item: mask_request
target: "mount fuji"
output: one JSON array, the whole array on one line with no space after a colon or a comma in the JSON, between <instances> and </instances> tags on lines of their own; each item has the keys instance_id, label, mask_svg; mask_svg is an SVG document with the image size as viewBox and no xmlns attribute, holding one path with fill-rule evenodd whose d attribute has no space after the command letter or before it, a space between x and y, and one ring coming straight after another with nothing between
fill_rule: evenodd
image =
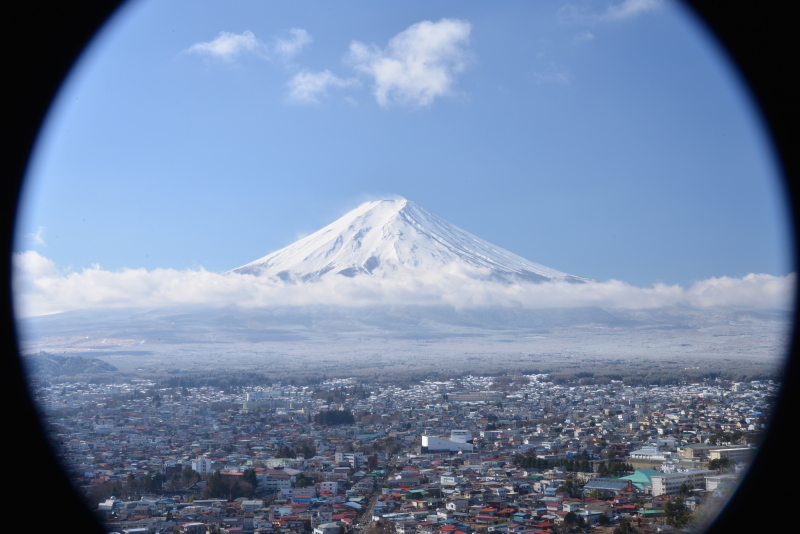
<instances>
[{"instance_id":1,"label":"mount fuji","mask_svg":"<svg viewBox=\"0 0 800 534\"><path fill-rule=\"evenodd\" d=\"M631 368L707 369L716 371L723 365L746 366L749 372L772 373L785 353L794 316L780 310L729 309L677 306L666 308L607 308L593 302L604 302L603 285L534 263L472 235L402 198L367 202L312 235L224 275L203 271L189 272L190 296L196 285L212 279L214 290L242 301L221 306L216 303L150 307L76 310L27 318L18 322L23 353L45 352L98 358L129 376L178 376L186 372L226 369L247 372L264 370L284 381L299 376L406 376L456 372L481 373L586 370L624 374ZM43 373L68 373L74 370L41 358L31 365ZM93 364L75 371L109 373L111 368ZM571 297L561 306L559 294Z\"/></svg>"},{"instance_id":2,"label":"mount fuji","mask_svg":"<svg viewBox=\"0 0 800 534\"><path fill-rule=\"evenodd\" d=\"M481 239L432 214L410 201L401 198L365 202L328 226L286 247L231 271L235 273L264 276L290 282L309 282L340 275L347 277L367 276L390 277L400 269L438 270L453 264L464 266L477 278L511 283L523 281L532 282L561 281L573 283L583 283L591 280L558 271L530 261Z\"/></svg>"}]
</instances>

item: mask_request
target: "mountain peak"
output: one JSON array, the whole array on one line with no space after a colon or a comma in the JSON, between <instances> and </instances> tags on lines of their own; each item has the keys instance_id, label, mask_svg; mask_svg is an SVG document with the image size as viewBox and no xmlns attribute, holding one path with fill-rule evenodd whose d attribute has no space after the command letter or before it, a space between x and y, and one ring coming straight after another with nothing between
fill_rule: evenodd
<instances>
[{"instance_id":1,"label":"mountain peak","mask_svg":"<svg viewBox=\"0 0 800 534\"><path fill-rule=\"evenodd\" d=\"M351 277L366 275L388 277L401 268L429 270L456 264L468 266L482 278L512 282L518 280L541 282L551 280L582 282L586 280L532 262L485 241L428 212L407 199L400 197L365 202L324 228L282 249L232 271L236 273L274 277L289 282L308 282L334 275Z\"/></svg>"}]
</instances>

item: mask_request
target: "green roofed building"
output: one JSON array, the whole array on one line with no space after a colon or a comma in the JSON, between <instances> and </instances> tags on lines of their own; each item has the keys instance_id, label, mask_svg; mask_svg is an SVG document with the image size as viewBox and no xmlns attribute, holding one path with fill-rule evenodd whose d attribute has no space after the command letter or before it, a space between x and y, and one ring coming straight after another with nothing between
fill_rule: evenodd
<instances>
[{"instance_id":1,"label":"green roofed building","mask_svg":"<svg viewBox=\"0 0 800 534\"><path fill-rule=\"evenodd\" d=\"M645 493L650 494L652 486L652 476L663 475L663 473L654 469L640 469L642 470L637 470L631 475L619 478L622 480L629 480L635 488Z\"/></svg>"}]
</instances>

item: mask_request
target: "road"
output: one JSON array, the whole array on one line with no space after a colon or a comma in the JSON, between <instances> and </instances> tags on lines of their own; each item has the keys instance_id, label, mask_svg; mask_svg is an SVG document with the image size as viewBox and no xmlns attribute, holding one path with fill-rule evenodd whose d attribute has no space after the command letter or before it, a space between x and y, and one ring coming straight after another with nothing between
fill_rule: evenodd
<instances>
[{"instance_id":1,"label":"road","mask_svg":"<svg viewBox=\"0 0 800 534\"><path fill-rule=\"evenodd\" d=\"M352 528L357 531L361 531L362 530L371 524L374 508L381 494L381 486L394 471L393 467L396 463L398 456L396 456L387 462L386 475L383 479L377 480L376 479L375 490L364 511L359 518L353 525Z\"/></svg>"}]
</instances>

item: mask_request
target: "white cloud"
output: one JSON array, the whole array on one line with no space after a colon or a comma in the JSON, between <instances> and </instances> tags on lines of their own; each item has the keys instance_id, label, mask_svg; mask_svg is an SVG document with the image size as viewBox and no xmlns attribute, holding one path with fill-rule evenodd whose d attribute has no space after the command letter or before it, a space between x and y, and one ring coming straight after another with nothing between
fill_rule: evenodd
<instances>
[{"instance_id":1,"label":"white cloud","mask_svg":"<svg viewBox=\"0 0 800 534\"><path fill-rule=\"evenodd\" d=\"M286 39L276 37L273 49L275 54L287 61L291 59L299 53L303 47L309 45L312 41L310 34L304 29L293 28L289 30L290 38Z\"/></svg>"},{"instance_id":2,"label":"white cloud","mask_svg":"<svg viewBox=\"0 0 800 534\"><path fill-rule=\"evenodd\" d=\"M288 31L289 38L274 37L271 45L258 39L252 31L246 30L240 34L222 31L213 41L196 43L184 51L231 62L237 57L246 53L251 53L263 59L279 59L285 61L291 61L306 46L313 42L310 34L304 29L294 28Z\"/></svg>"},{"instance_id":3,"label":"white cloud","mask_svg":"<svg viewBox=\"0 0 800 534\"><path fill-rule=\"evenodd\" d=\"M339 78L327 70L316 73L304 70L295 75L288 83L290 99L298 102L309 103L313 103L318 101L320 97L326 94L329 87L345 87L359 83L356 79L345 79Z\"/></svg>"},{"instance_id":4,"label":"white cloud","mask_svg":"<svg viewBox=\"0 0 800 534\"><path fill-rule=\"evenodd\" d=\"M240 34L222 31L215 40L205 42L197 43L188 48L187 52L218 58L229 62L242 53L250 52L259 55L266 55L266 48L265 44L258 40L252 31L247 30Z\"/></svg>"},{"instance_id":5,"label":"white cloud","mask_svg":"<svg viewBox=\"0 0 800 534\"><path fill-rule=\"evenodd\" d=\"M450 19L443 19L438 22L424 21L414 24L391 39L385 49L355 41L351 42L348 60L356 70L374 78L374 93L377 101L382 107L392 103L422 105L429 105L435 98L451 94L456 75L465 69L469 57L466 49L472 25L465 21Z\"/></svg>"},{"instance_id":6,"label":"white cloud","mask_svg":"<svg viewBox=\"0 0 800 534\"><path fill-rule=\"evenodd\" d=\"M618 3L607 5L604 11L598 12L591 6L584 3L573 3L566 5L559 10L558 14L561 21L565 23L581 23L588 24L628 19L643 13L657 9L663 2L663 0L624 0Z\"/></svg>"},{"instance_id":7,"label":"white cloud","mask_svg":"<svg viewBox=\"0 0 800 534\"><path fill-rule=\"evenodd\" d=\"M46 227L40 225L35 233L27 234L27 237L31 239L36 245L42 246L46 246L46 243L43 237L45 230L46 232Z\"/></svg>"},{"instance_id":8,"label":"white cloud","mask_svg":"<svg viewBox=\"0 0 800 534\"><path fill-rule=\"evenodd\" d=\"M211 273L205 270L143 269L103 270L98 266L71 273L60 272L52 261L36 252L30 251L14 255L14 294L17 313L23 317L76 309L134 307L155 307L188 304L197 305L254 307L276 305L335 304L342 305L398 304L447 304L459 307L490 305L521 306L531 308L591 306L637 309L679 305L700 307L723 306L744 306L792 309L796 277L793 273L784 277L753 273L742 278L719 277L697 282L687 289L677 285L656 284L651 287L640 288L618 281L571 284L567 283L507 284L476 279L479 270L465 265L452 264L439 271L400 270L391 277L367 276L352 278L333 276L316 283L295 284L249 275Z\"/></svg>"}]
</instances>

